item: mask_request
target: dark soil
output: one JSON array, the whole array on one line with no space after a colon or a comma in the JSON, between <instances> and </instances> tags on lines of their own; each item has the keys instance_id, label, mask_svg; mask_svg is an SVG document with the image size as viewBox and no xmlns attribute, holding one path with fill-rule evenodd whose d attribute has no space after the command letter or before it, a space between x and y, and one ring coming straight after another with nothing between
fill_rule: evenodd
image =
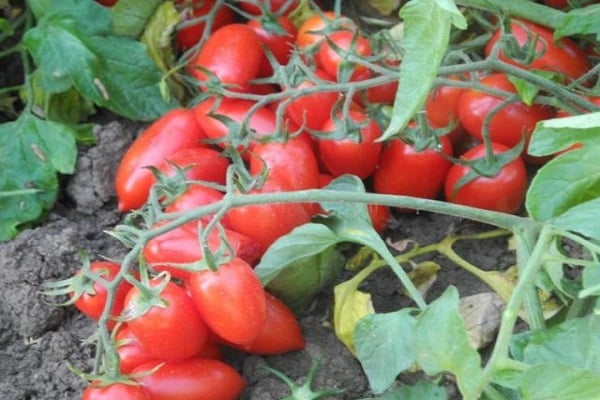
<instances>
[{"instance_id":1,"label":"dark soil","mask_svg":"<svg viewBox=\"0 0 600 400\"><path fill-rule=\"evenodd\" d=\"M0 400L43 400L78 399L86 383L69 370L69 365L88 371L94 358L94 346L88 341L94 332L95 324L71 307L62 308L52 305L40 292L42 282L63 279L73 274L80 265L79 250L86 250L94 259L101 255L119 259L125 251L121 244L104 232L120 221L121 216L116 212L113 179L117 162L140 127L124 121L109 121L94 127L98 140L97 145L82 152L76 174L65 178L65 193L43 226L25 231L12 241L0 244ZM313 359L320 359L320 367L314 383L315 388L337 388L347 390L339 399L357 399L371 396L366 380L359 364L335 336L331 326L332 290L325 290L308 311L300 317L307 344L305 350L290 354L268 357L248 356L233 352L226 355L249 382L242 399L263 400L280 399L290 394L285 385L261 366L271 366L301 383L307 373ZM479 225L453 218L429 214L397 214L386 235L394 240L410 238L422 244L437 242L451 231L483 229ZM459 251L473 263L484 268L504 268L514 262L504 239L460 245ZM459 268L440 258L435 260L444 266L427 297L433 299L448 285L456 285L463 296L490 290ZM384 270L368 281L366 289L373 294L376 309L382 311L395 309L403 297L398 281Z\"/></svg>"}]
</instances>

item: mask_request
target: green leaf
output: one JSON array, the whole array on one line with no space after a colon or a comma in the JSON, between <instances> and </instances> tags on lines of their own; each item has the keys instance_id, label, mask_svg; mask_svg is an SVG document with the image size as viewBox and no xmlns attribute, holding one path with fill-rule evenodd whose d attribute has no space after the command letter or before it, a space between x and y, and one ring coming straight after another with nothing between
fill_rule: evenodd
<instances>
[{"instance_id":1,"label":"green leaf","mask_svg":"<svg viewBox=\"0 0 600 400\"><path fill-rule=\"evenodd\" d=\"M162 0L119 0L111 9L113 28L114 33L119 36L124 36L134 38L138 38L143 31L150 18L154 13L158 6L161 4Z\"/></svg>"},{"instance_id":2,"label":"green leaf","mask_svg":"<svg viewBox=\"0 0 600 400\"><path fill-rule=\"evenodd\" d=\"M537 365L527 370L524 374L520 390L523 400L598 400L600 392L600 375L584 370L577 369L571 366L556 362Z\"/></svg>"},{"instance_id":3,"label":"green leaf","mask_svg":"<svg viewBox=\"0 0 600 400\"><path fill-rule=\"evenodd\" d=\"M416 359L415 346L415 335L416 319L411 314L411 310L405 309L390 313L379 313L366 316L359 321L354 332L354 342L357 356L368 379L371 390L376 394L382 393L392 385L399 374L414 365ZM431 397L420 397L423 399Z\"/></svg>"},{"instance_id":4,"label":"green leaf","mask_svg":"<svg viewBox=\"0 0 600 400\"><path fill-rule=\"evenodd\" d=\"M413 117L416 112L421 109L436 78L438 69L445 55L449 40L452 23L460 29L466 29L466 21L452 0L414 0L406 3L400 11L400 15L404 22L404 37L401 44L405 51L400 71L399 88L394 103L390 124L380 140L385 140L395 135L403 129Z\"/></svg>"},{"instance_id":5,"label":"green leaf","mask_svg":"<svg viewBox=\"0 0 600 400\"><path fill-rule=\"evenodd\" d=\"M568 230L576 232L580 234L600 240L600 224L594 218L590 218L590 216L600 215L600 197L592 200L579 204L571 208L553 220L551 221L552 225L564 230Z\"/></svg>"},{"instance_id":6,"label":"green leaf","mask_svg":"<svg viewBox=\"0 0 600 400\"><path fill-rule=\"evenodd\" d=\"M58 187L57 172L68 174L73 172L76 158L75 133L68 126L39 119L28 113L23 113L18 120L0 125L0 191L0 241L8 240L16 235L19 227L24 224L38 219L46 211L52 207L56 199Z\"/></svg>"},{"instance_id":7,"label":"green leaf","mask_svg":"<svg viewBox=\"0 0 600 400\"><path fill-rule=\"evenodd\" d=\"M570 11L562 18L554 33L554 40L558 40L562 37L577 35L587 35L589 34L596 35L596 40L600 40L600 5L599 4L586 6L588 7L577 8Z\"/></svg>"},{"instance_id":8,"label":"green leaf","mask_svg":"<svg viewBox=\"0 0 600 400\"><path fill-rule=\"evenodd\" d=\"M34 14L39 23L43 20L70 20L70 22L87 35L106 35L111 33L111 21L109 9L94 1L66 0L28 0L27 4Z\"/></svg>"},{"instance_id":9,"label":"green leaf","mask_svg":"<svg viewBox=\"0 0 600 400\"><path fill-rule=\"evenodd\" d=\"M586 145L600 145L600 112L582 115L553 119L539 122L535 130L532 135L528 149L528 153L537 156L549 155L565 149L574 144L579 143Z\"/></svg>"},{"instance_id":10,"label":"green leaf","mask_svg":"<svg viewBox=\"0 0 600 400\"><path fill-rule=\"evenodd\" d=\"M522 102L528 106L531 106L533 103L540 90L538 86L520 78L518 78L512 75L508 75L508 80L513 84L517 91ZM531 72L546 79L551 79L560 77L560 74L551 71L531 70Z\"/></svg>"},{"instance_id":11,"label":"green leaf","mask_svg":"<svg viewBox=\"0 0 600 400\"><path fill-rule=\"evenodd\" d=\"M448 395L445 389L430 382L421 381L414 385L403 385L402 387L393 390L381 396L374 398L366 398L360 400L437 400L444 400L448 399Z\"/></svg>"},{"instance_id":12,"label":"green leaf","mask_svg":"<svg viewBox=\"0 0 600 400\"><path fill-rule=\"evenodd\" d=\"M479 354L470 346L467 332L459 311L459 301L458 292L455 287L449 286L441 296L428 306L422 314L417 318L416 339L417 363L427 375L434 375L445 371L455 374L460 391L464 394L469 393L473 390L472 385L476 385L482 373Z\"/></svg>"},{"instance_id":13,"label":"green leaf","mask_svg":"<svg viewBox=\"0 0 600 400\"><path fill-rule=\"evenodd\" d=\"M600 151L600 144L594 146L590 144L578 149L569 151L550 161L539 170L532 180L527 193L525 205L530 215L537 221L547 221L564 213L571 208L596 198L600 197L600 163L598 163L598 155ZM564 223L574 216L565 217Z\"/></svg>"},{"instance_id":14,"label":"green leaf","mask_svg":"<svg viewBox=\"0 0 600 400\"><path fill-rule=\"evenodd\" d=\"M400 0L368 0L369 5L375 9L381 14L386 16L391 14L400 4Z\"/></svg>"}]
</instances>

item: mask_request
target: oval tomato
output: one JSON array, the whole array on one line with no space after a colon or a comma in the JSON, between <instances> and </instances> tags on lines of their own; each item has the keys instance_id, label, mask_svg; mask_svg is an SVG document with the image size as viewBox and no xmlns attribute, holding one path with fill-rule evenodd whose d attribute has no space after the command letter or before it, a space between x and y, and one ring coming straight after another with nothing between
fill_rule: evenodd
<instances>
[{"instance_id":1,"label":"oval tomato","mask_svg":"<svg viewBox=\"0 0 600 400\"><path fill-rule=\"evenodd\" d=\"M457 144L462 138L465 132L460 120L458 106L460 98L466 90L465 88L456 86L443 86L435 87L430 93L426 101L425 108L427 119L433 128L440 128L447 127L453 124L454 128L448 133L448 135L453 144Z\"/></svg>"},{"instance_id":2,"label":"oval tomato","mask_svg":"<svg viewBox=\"0 0 600 400\"><path fill-rule=\"evenodd\" d=\"M118 167L116 175L116 189L119 211L123 212L141 207L147 200L150 189L156 180L148 166L157 166L180 150L193 147L198 147L206 137L201 129L193 110L180 108L169 111L148 127L145 131L141 133L127 150Z\"/></svg>"},{"instance_id":3,"label":"oval tomato","mask_svg":"<svg viewBox=\"0 0 600 400\"><path fill-rule=\"evenodd\" d=\"M356 111L350 111L348 115L349 119L355 123L366 126L360 127L357 133L361 138L356 139L352 138L336 139L319 138L318 143L319 153L321 160L330 173L335 177L345 174L353 174L363 179L367 178L374 170L378 163L382 147L381 143L375 142L381 135L381 130L376 122L368 117L364 112ZM334 120L331 118L320 128L324 132L334 132L338 129Z\"/></svg>"},{"instance_id":4,"label":"oval tomato","mask_svg":"<svg viewBox=\"0 0 600 400\"><path fill-rule=\"evenodd\" d=\"M280 65L286 65L290 59L297 31L291 19L285 16L280 16L275 21L267 20L250 20L247 24L255 31L265 48L268 49ZM263 77L270 76L273 72L272 66L266 55L264 55L261 64L259 72L259 76Z\"/></svg>"},{"instance_id":5,"label":"oval tomato","mask_svg":"<svg viewBox=\"0 0 600 400\"><path fill-rule=\"evenodd\" d=\"M537 38L536 52L541 54L529 64L524 65L515 60L507 58L502 51L498 54L501 60L515 66L524 68L558 72L573 80L577 79L590 70L591 66L584 51L574 42L567 38L562 38L555 42L553 38L554 32L544 27L535 24L531 22L519 19L513 19L510 23L510 30L520 47L525 45L529 37ZM485 46L485 52L486 56L490 55L493 48L500 39L502 33L499 28Z\"/></svg>"},{"instance_id":6,"label":"oval tomato","mask_svg":"<svg viewBox=\"0 0 600 400\"><path fill-rule=\"evenodd\" d=\"M131 384L119 383L114 383L107 386L101 386L93 383L84 390L82 396L82 400L151 400L151 398L143 387Z\"/></svg>"},{"instance_id":7,"label":"oval tomato","mask_svg":"<svg viewBox=\"0 0 600 400\"><path fill-rule=\"evenodd\" d=\"M126 324L120 327L115 337L116 343L116 348L120 361L119 365L121 373L128 374L140 365L152 361L156 361L156 358L142 346L129 327Z\"/></svg>"},{"instance_id":8,"label":"oval tomato","mask_svg":"<svg viewBox=\"0 0 600 400\"><path fill-rule=\"evenodd\" d=\"M249 81L257 77L264 53L262 47L261 41L252 28L244 24L234 23L222 27L215 31L206 41L196 56L188 62L187 69L191 76L202 82L210 81L210 77L202 69L206 70L220 80L222 84L231 85L230 90L246 91Z\"/></svg>"},{"instance_id":9,"label":"oval tomato","mask_svg":"<svg viewBox=\"0 0 600 400\"><path fill-rule=\"evenodd\" d=\"M74 291L69 295L76 298L74 305L77 309L85 315L97 321L98 321L102 314L106 303L107 295L107 291L105 287L99 283L94 281L90 278L84 277L80 269L75 275L76 287L73 287ZM90 263L90 271L110 282L117 276L121 268L119 264L107 261L95 261ZM111 317L118 317L123 309L125 298L132 286L129 282L123 280L117 287L111 312ZM110 320L107 325L109 329L115 326L115 321Z\"/></svg>"},{"instance_id":10,"label":"oval tomato","mask_svg":"<svg viewBox=\"0 0 600 400\"><path fill-rule=\"evenodd\" d=\"M144 259L152 269L158 272L167 271L174 277L182 279L189 279L191 272L182 268L177 267L176 264L190 264L200 262L203 258L202 251L199 240L197 222L191 221L154 238L147 243L143 250ZM255 263L263 252L261 244L245 235L229 229L225 228L224 233L228 243L238 257L250 263ZM217 229L213 229L208 236L208 246L211 251L217 251L224 245Z\"/></svg>"},{"instance_id":11,"label":"oval tomato","mask_svg":"<svg viewBox=\"0 0 600 400\"><path fill-rule=\"evenodd\" d=\"M299 50L303 51L318 45L324 40L327 35L327 31L331 29L331 25L335 20L340 28L353 30L357 27L352 20L342 16L337 19L334 12L330 11L320 13L316 13L308 18L299 26L296 38L296 45Z\"/></svg>"},{"instance_id":12,"label":"oval tomato","mask_svg":"<svg viewBox=\"0 0 600 400\"><path fill-rule=\"evenodd\" d=\"M510 213L516 212L522 206L527 187L527 174L525 166L521 158L517 158L502 168L496 176L492 177L479 176L457 189L456 184L465 176L471 172L471 168L466 165L454 164L448 173L445 184L445 190L446 200L450 202L495 211ZM473 160L484 157L486 153L485 145L481 144L464 153L461 157L466 160ZM509 148L501 144L492 143L494 154L505 152Z\"/></svg>"},{"instance_id":13,"label":"oval tomato","mask_svg":"<svg viewBox=\"0 0 600 400\"><path fill-rule=\"evenodd\" d=\"M389 207L384 205L376 204L367 204L367 208L374 230L380 234L384 232L391 218L391 213Z\"/></svg>"},{"instance_id":14,"label":"oval tomato","mask_svg":"<svg viewBox=\"0 0 600 400\"><path fill-rule=\"evenodd\" d=\"M439 137L441 147L437 149L429 148L418 153L413 146L399 139L393 139L387 142L381 156L379 165L373 175L373 183L375 192L383 194L392 194L431 199L437 198L443 187L446 175L452 163L440 153L452 156L452 146L447 136Z\"/></svg>"},{"instance_id":15,"label":"oval tomato","mask_svg":"<svg viewBox=\"0 0 600 400\"><path fill-rule=\"evenodd\" d=\"M244 344L252 342L264 328L266 320L266 305L265 292L259 279L250 265L240 258L236 258L231 261L220 265L216 271L206 270L192 273L187 285L196 308L211 331L228 342L239 344Z\"/></svg>"},{"instance_id":16,"label":"oval tomato","mask_svg":"<svg viewBox=\"0 0 600 400\"><path fill-rule=\"evenodd\" d=\"M189 180L206 181L224 185L225 183L227 170L230 164L229 160L219 152L210 148L200 147L193 147L180 150L167 158L157 166L158 170L167 175L171 176L175 174L177 168L186 168L185 177Z\"/></svg>"},{"instance_id":17,"label":"oval tomato","mask_svg":"<svg viewBox=\"0 0 600 400\"><path fill-rule=\"evenodd\" d=\"M300 1L296 0L264 0L255 2L256 5L250 2L244 0L240 1L239 0L236 2L240 3L241 8L248 13L255 15L259 15L264 14L264 8L270 13L280 15L288 15L294 11L298 6Z\"/></svg>"},{"instance_id":18,"label":"oval tomato","mask_svg":"<svg viewBox=\"0 0 600 400\"><path fill-rule=\"evenodd\" d=\"M215 0L176 0L175 3L178 7L182 23L203 17L207 17L212 10L216 2ZM191 25L181 28L176 31L175 41L177 48L181 51L187 50L197 44L201 39L204 33L206 26L206 21L202 20ZM213 15L212 19L211 32L213 32L221 27L235 22L235 14L232 9L224 5L220 5L218 10Z\"/></svg>"},{"instance_id":19,"label":"oval tomato","mask_svg":"<svg viewBox=\"0 0 600 400\"><path fill-rule=\"evenodd\" d=\"M491 141L513 147L519 143L524 136L527 141L537 122L555 117L555 110L547 106L536 104L528 106L518 101L506 105L499 111L494 114L489 124L489 136ZM474 89L469 89L460 97L458 105L458 113L461 123L469 134L481 141L484 123L488 114L505 100L500 97ZM516 93L514 85L510 82L505 74L495 73L482 78L480 83L491 88Z\"/></svg>"},{"instance_id":20,"label":"oval tomato","mask_svg":"<svg viewBox=\"0 0 600 400\"><path fill-rule=\"evenodd\" d=\"M179 196L165 208L165 211L169 213L186 211L195 209L202 206L208 205L223 199L223 193L209 187L197 184L190 184L184 193ZM213 215L208 215L201 218L202 223L208 223ZM226 224L223 220L222 223Z\"/></svg>"},{"instance_id":21,"label":"oval tomato","mask_svg":"<svg viewBox=\"0 0 600 400\"><path fill-rule=\"evenodd\" d=\"M361 35L355 32L347 30L342 30L334 32L327 36L326 40L322 42L319 48L316 59L318 66L331 76L336 77L337 82L355 81L367 79L371 76L372 72L365 66L348 60L349 56L363 57L364 58L371 56L372 50L368 39Z\"/></svg>"},{"instance_id":22,"label":"oval tomato","mask_svg":"<svg viewBox=\"0 0 600 400\"><path fill-rule=\"evenodd\" d=\"M131 289L126 297L123 315L128 316L134 316L134 318L127 321L127 325L144 349L157 359L168 361L181 361L196 355L202 348L207 339L208 332L206 326L195 307L192 301L183 288L172 282L168 282L160 294L160 302L153 303L146 309L149 300L135 287ZM150 281L155 287L158 281ZM139 315L142 310L146 311Z\"/></svg>"}]
</instances>

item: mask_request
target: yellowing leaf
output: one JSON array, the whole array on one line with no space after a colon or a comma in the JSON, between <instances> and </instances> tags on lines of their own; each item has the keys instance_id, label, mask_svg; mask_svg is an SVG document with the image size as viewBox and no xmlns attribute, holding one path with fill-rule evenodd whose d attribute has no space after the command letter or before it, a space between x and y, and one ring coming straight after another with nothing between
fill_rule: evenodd
<instances>
[{"instance_id":1,"label":"yellowing leaf","mask_svg":"<svg viewBox=\"0 0 600 400\"><path fill-rule=\"evenodd\" d=\"M354 331L359 320L368 315L374 313L370 294L362 292L357 289L358 285L362 280L352 279L337 285L334 289L334 328L336 335L354 355L355 351L354 338Z\"/></svg>"}]
</instances>

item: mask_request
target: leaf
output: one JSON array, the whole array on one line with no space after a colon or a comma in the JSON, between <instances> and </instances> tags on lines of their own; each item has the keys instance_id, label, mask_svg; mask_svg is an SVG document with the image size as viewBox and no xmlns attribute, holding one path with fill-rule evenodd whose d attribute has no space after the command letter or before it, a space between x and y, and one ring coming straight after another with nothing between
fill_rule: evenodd
<instances>
[{"instance_id":1,"label":"leaf","mask_svg":"<svg viewBox=\"0 0 600 400\"><path fill-rule=\"evenodd\" d=\"M470 346L476 349L481 349L485 347L495 339L501 320L504 303L502 299L494 292L484 292L464 297L459 300L459 311L463 319L468 335Z\"/></svg>"},{"instance_id":2,"label":"leaf","mask_svg":"<svg viewBox=\"0 0 600 400\"><path fill-rule=\"evenodd\" d=\"M71 24L76 24L81 31L90 36L95 35L108 35L111 31L111 21L109 9L94 1L66 0L28 0L27 5L34 14L39 24L41 20L69 20Z\"/></svg>"},{"instance_id":3,"label":"leaf","mask_svg":"<svg viewBox=\"0 0 600 400\"><path fill-rule=\"evenodd\" d=\"M390 15L396 8L400 6L400 0L369 0L367 3L381 14L385 16Z\"/></svg>"},{"instance_id":4,"label":"leaf","mask_svg":"<svg viewBox=\"0 0 600 400\"><path fill-rule=\"evenodd\" d=\"M540 90L540 89L537 85L530 83L530 82L512 75L508 75L507 77L510 82L514 85L520 98L524 104L530 107L533 103ZM550 71L531 70L531 72L546 79L551 79L560 77L560 74Z\"/></svg>"},{"instance_id":5,"label":"leaf","mask_svg":"<svg viewBox=\"0 0 600 400\"><path fill-rule=\"evenodd\" d=\"M554 39L555 41L563 37L578 35L596 34L596 41L600 41L600 5L596 4L585 7L572 9L561 19L559 24L554 33Z\"/></svg>"},{"instance_id":6,"label":"leaf","mask_svg":"<svg viewBox=\"0 0 600 400\"><path fill-rule=\"evenodd\" d=\"M523 400L598 400L600 391L600 375L584 370L580 370L568 365L556 362L537 365L530 368L524 373L520 390Z\"/></svg>"},{"instance_id":7,"label":"leaf","mask_svg":"<svg viewBox=\"0 0 600 400\"><path fill-rule=\"evenodd\" d=\"M460 391L464 394L469 393L474 389L470 385L476 385L482 373L479 354L470 345L465 326L459 312L458 292L455 287L449 286L441 296L428 306L422 314L417 318L416 338L417 364L429 375L434 375L445 371L455 374Z\"/></svg>"},{"instance_id":8,"label":"leaf","mask_svg":"<svg viewBox=\"0 0 600 400\"><path fill-rule=\"evenodd\" d=\"M564 213L571 208L600 196L600 163L598 163L598 155L600 151L600 144L594 146L590 144L578 149L569 151L550 161L538 170L531 182L527 192L525 205L531 217L538 221L547 221Z\"/></svg>"},{"instance_id":9,"label":"leaf","mask_svg":"<svg viewBox=\"0 0 600 400\"><path fill-rule=\"evenodd\" d=\"M355 353L354 336L356 325L363 318L370 314L374 313L370 294L360 291L357 286L361 282L352 279L335 286L334 291L334 329L337 337L353 353Z\"/></svg>"},{"instance_id":10,"label":"leaf","mask_svg":"<svg viewBox=\"0 0 600 400\"><path fill-rule=\"evenodd\" d=\"M592 146L600 144L600 112L554 119L542 121L537 124L535 130L532 135L528 149L528 153L532 155L539 156L549 155L565 149L574 144L579 143Z\"/></svg>"},{"instance_id":11,"label":"leaf","mask_svg":"<svg viewBox=\"0 0 600 400\"><path fill-rule=\"evenodd\" d=\"M354 332L355 353L368 379L371 390L376 394L382 393L393 384L399 374L413 366L416 360L415 345L415 335L416 319L411 314L411 310L405 309L389 313L379 313L366 316L359 321Z\"/></svg>"},{"instance_id":12,"label":"leaf","mask_svg":"<svg viewBox=\"0 0 600 400\"><path fill-rule=\"evenodd\" d=\"M593 218L589 216L600 215L600 198L597 198L572 207L551 222L552 225L564 230L568 230L579 233L583 235L597 239L600 239L600 224Z\"/></svg>"},{"instance_id":13,"label":"leaf","mask_svg":"<svg viewBox=\"0 0 600 400\"><path fill-rule=\"evenodd\" d=\"M390 123L380 140L383 141L395 135L405 127L417 111L421 109L436 78L438 69L442 62L449 42L452 23L460 29L466 29L466 21L452 0L413 0L405 4L400 11L400 15L404 22L404 37L401 44L405 51L402 61L402 66L400 70L399 89L396 94Z\"/></svg>"},{"instance_id":14,"label":"leaf","mask_svg":"<svg viewBox=\"0 0 600 400\"><path fill-rule=\"evenodd\" d=\"M44 212L52 207L56 199L58 187L57 172L68 174L73 172L76 158L75 132L65 125L39 119L28 113L23 113L18 120L0 125L0 194L0 240L7 240L15 236L19 227L24 224L38 219Z\"/></svg>"},{"instance_id":15,"label":"leaf","mask_svg":"<svg viewBox=\"0 0 600 400\"><path fill-rule=\"evenodd\" d=\"M119 0L111 9L112 22L115 35L136 38L140 36L150 18L161 3L162 0Z\"/></svg>"},{"instance_id":16,"label":"leaf","mask_svg":"<svg viewBox=\"0 0 600 400\"><path fill-rule=\"evenodd\" d=\"M402 387L393 390L381 396L375 398L361 399L362 400L438 400L444 400L448 399L448 395L445 389L430 382L421 381L412 386L410 385L403 385Z\"/></svg>"}]
</instances>

